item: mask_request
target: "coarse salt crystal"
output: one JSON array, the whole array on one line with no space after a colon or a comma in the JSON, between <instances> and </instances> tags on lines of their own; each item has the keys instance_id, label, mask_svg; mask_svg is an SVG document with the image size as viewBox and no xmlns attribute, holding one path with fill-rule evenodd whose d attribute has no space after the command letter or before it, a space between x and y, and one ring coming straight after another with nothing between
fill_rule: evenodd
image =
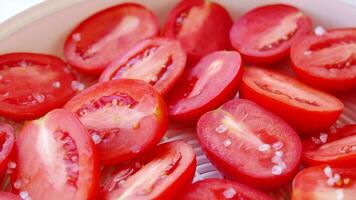
<instances>
[{"instance_id":1,"label":"coarse salt crystal","mask_svg":"<svg viewBox=\"0 0 356 200\"><path fill-rule=\"evenodd\" d=\"M270 149L272 147L268 144L263 144L259 146L258 149L258 150L264 152L262 151L266 151Z\"/></svg>"},{"instance_id":2,"label":"coarse salt crystal","mask_svg":"<svg viewBox=\"0 0 356 200\"><path fill-rule=\"evenodd\" d=\"M96 134L92 134L92 139L95 144L97 144L101 143L102 139L100 135Z\"/></svg>"},{"instance_id":3,"label":"coarse salt crystal","mask_svg":"<svg viewBox=\"0 0 356 200\"><path fill-rule=\"evenodd\" d=\"M283 151L276 151L275 154L275 156L282 157L283 155Z\"/></svg>"},{"instance_id":4,"label":"coarse salt crystal","mask_svg":"<svg viewBox=\"0 0 356 200\"><path fill-rule=\"evenodd\" d=\"M225 132L227 129L227 128L224 124L220 124L217 128L216 126L216 130L215 128L216 132L221 133Z\"/></svg>"},{"instance_id":5,"label":"coarse salt crystal","mask_svg":"<svg viewBox=\"0 0 356 200\"><path fill-rule=\"evenodd\" d=\"M44 102L45 100L45 96L43 94L37 93L33 93L32 95L35 100L40 103Z\"/></svg>"},{"instance_id":6,"label":"coarse salt crystal","mask_svg":"<svg viewBox=\"0 0 356 200\"><path fill-rule=\"evenodd\" d=\"M226 147L230 146L232 143L233 142L229 139L225 139L227 140L224 140L223 145Z\"/></svg>"},{"instance_id":7,"label":"coarse salt crystal","mask_svg":"<svg viewBox=\"0 0 356 200\"><path fill-rule=\"evenodd\" d=\"M85 85L75 80L74 79L71 83L71 86L73 90L78 91L83 91L85 89Z\"/></svg>"},{"instance_id":8,"label":"coarse salt crystal","mask_svg":"<svg viewBox=\"0 0 356 200\"><path fill-rule=\"evenodd\" d=\"M326 31L322 26L318 26L316 27L315 27L314 31L315 35L320 36L325 34L326 32Z\"/></svg>"},{"instance_id":9,"label":"coarse salt crystal","mask_svg":"<svg viewBox=\"0 0 356 200\"><path fill-rule=\"evenodd\" d=\"M61 84L59 81L56 81L52 83L52 87L56 88L60 88Z\"/></svg>"},{"instance_id":10,"label":"coarse salt crystal","mask_svg":"<svg viewBox=\"0 0 356 200\"><path fill-rule=\"evenodd\" d=\"M283 143L280 141L273 143L272 146L275 150L279 150L283 147Z\"/></svg>"},{"instance_id":11,"label":"coarse salt crystal","mask_svg":"<svg viewBox=\"0 0 356 200\"><path fill-rule=\"evenodd\" d=\"M226 199L230 199L234 197L236 194L237 193L235 189L231 187L227 188L225 191L224 189L223 195Z\"/></svg>"},{"instance_id":12,"label":"coarse salt crystal","mask_svg":"<svg viewBox=\"0 0 356 200\"><path fill-rule=\"evenodd\" d=\"M325 133L320 133L320 134L319 138L322 143L326 143L328 138L328 135Z\"/></svg>"},{"instance_id":13,"label":"coarse salt crystal","mask_svg":"<svg viewBox=\"0 0 356 200\"><path fill-rule=\"evenodd\" d=\"M323 169L325 170L323 170L325 175L330 178L331 176L332 178L332 168L331 170L330 166L328 166Z\"/></svg>"},{"instance_id":14,"label":"coarse salt crystal","mask_svg":"<svg viewBox=\"0 0 356 200\"><path fill-rule=\"evenodd\" d=\"M282 174L282 167L278 165L274 165L271 170L272 174L274 175L278 175Z\"/></svg>"},{"instance_id":15,"label":"coarse salt crystal","mask_svg":"<svg viewBox=\"0 0 356 200\"><path fill-rule=\"evenodd\" d=\"M21 191L19 194L22 199L26 199L29 195L27 191Z\"/></svg>"}]
</instances>

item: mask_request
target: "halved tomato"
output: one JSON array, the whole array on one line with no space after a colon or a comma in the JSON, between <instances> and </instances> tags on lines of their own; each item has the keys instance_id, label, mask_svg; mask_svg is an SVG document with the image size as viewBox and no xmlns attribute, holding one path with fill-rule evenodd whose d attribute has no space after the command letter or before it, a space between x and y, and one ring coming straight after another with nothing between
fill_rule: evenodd
<instances>
[{"instance_id":1,"label":"halved tomato","mask_svg":"<svg viewBox=\"0 0 356 200\"><path fill-rule=\"evenodd\" d=\"M249 99L255 102L276 114L286 121L301 134L318 133L318 132L327 130L339 117L344 107L343 103L340 100L333 96L313 88L312 88L293 78L270 70L254 67L245 68L245 72L243 76L240 91L241 98Z\"/></svg>"},{"instance_id":2,"label":"halved tomato","mask_svg":"<svg viewBox=\"0 0 356 200\"><path fill-rule=\"evenodd\" d=\"M325 33L321 35L309 35L293 45L291 49L291 53L290 57L293 65L293 69L300 78L307 83L320 88L331 91L342 91L356 89L356 28L351 29L339 29L329 30Z\"/></svg>"},{"instance_id":3,"label":"halved tomato","mask_svg":"<svg viewBox=\"0 0 356 200\"><path fill-rule=\"evenodd\" d=\"M150 85L140 80L122 79L98 83L88 88L81 93L71 99L65 106L65 108L75 113L83 124L88 130L97 146L101 161L106 165L119 163L133 158L154 147L160 140L164 134L167 128L167 113L165 104L158 92L153 89Z\"/></svg>"},{"instance_id":4,"label":"halved tomato","mask_svg":"<svg viewBox=\"0 0 356 200\"><path fill-rule=\"evenodd\" d=\"M214 109L219 106L227 100L233 97L236 93L238 85L242 75L241 58L238 52L230 51L218 51L203 57L197 65L191 68L186 69L176 87L171 90L167 97L167 100L169 115L175 120L193 123L203 114L208 111Z\"/></svg>"},{"instance_id":5,"label":"halved tomato","mask_svg":"<svg viewBox=\"0 0 356 200\"><path fill-rule=\"evenodd\" d=\"M297 134L288 124L272 113L271 113L249 100L238 99L234 99L222 105L219 109L206 113L199 120L197 126L197 134L201 144L208 156L215 164L220 169L229 176L238 180L260 188L275 188L290 180L296 171L300 160L302 148L301 142Z\"/></svg>"},{"instance_id":6,"label":"halved tomato","mask_svg":"<svg viewBox=\"0 0 356 200\"><path fill-rule=\"evenodd\" d=\"M351 200L355 199L356 191L356 168L336 168L322 165L305 169L300 172L296 176L293 181L293 191L292 200Z\"/></svg>"},{"instance_id":7,"label":"halved tomato","mask_svg":"<svg viewBox=\"0 0 356 200\"><path fill-rule=\"evenodd\" d=\"M85 128L74 114L62 109L58 109L50 112L44 117L26 124L16 139L18 156L17 165L12 181L13 187L23 199L50 199L54 200L93 199L96 197L99 180L99 160L97 156L95 146Z\"/></svg>"},{"instance_id":8,"label":"halved tomato","mask_svg":"<svg viewBox=\"0 0 356 200\"><path fill-rule=\"evenodd\" d=\"M34 119L43 115L54 108L60 107L76 92L70 87L75 78L69 71L64 62L58 58L53 56L41 54L27 53L14 53L10 54L5 54L0 56L0 115L16 120Z\"/></svg>"},{"instance_id":9,"label":"halved tomato","mask_svg":"<svg viewBox=\"0 0 356 200\"><path fill-rule=\"evenodd\" d=\"M174 199L192 182L195 171L196 164L194 151L191 146L181 141L176 141L159 145L157 148L138 158L118 167L114 173L105 181L101 187L101 194L100 198L106 200L147 199L163 200Z\"/></svg>"},{"instance_id":10,"label":"halved tomato","mask_svg":"<svg viewBox=\"0 0 356 200\"><path fill-rule=\"evenodd\" d=\"M230 33L230 39L233 47L241 53L244 60L251 63L262 64L268 64L278 62L288 57L291 45L305 35L311 31L312 24L309 18L298 9L292 6L283 4L277 4L273 5L269 5L256 8L245 14L236 21L233 26Z\"/></svg>"},{"instance_id":11,"label":"halved tomato","mask_svg":"<svg viewBox=\"0 0 356 200\"><path fill-rule=\"evenodd\" d=\"M158 35L159 31L159 23L157 17L148 9L138 4L132 3L125 3L105 9L91 16L82 22L69 34L64 47L64 54L69 63L81 72L89 74L100 74L110 62L140 40Z\"/></svg>"},{"instance_id":12,"label":"halved tomato","mask_svg":"<svg viewBox=\"0 0 356 200\"><path fill-rule=\"evenodd\" d=\"M103 81L119 79L137 79L145 81L154 87L157 91L163 95L167 93L177 81L184 69L186 62L186 55L178 41L164 38L155 38L153 39L147 39L138 43L121 56L120 56L109 65L104 71L100 77L99 81Z\"/></svg>"},{"instance_id":13,"label":"halved tomato","mask_svg":"<svg viewBox=\"0 0 356 200\"><path fill-rule=\"evenodd\" d=\"M0 175L7 169L10 158L13 152L15 140L15 136L13 127L8 124L0 124L0 169Z\"/></svg>"},{"instance_id":14,"label":"halved tomato","mask_svg":"<svg viewBox=\"0 0 356 200\"><path fill-rule=\"evenodd\" d=\"M201 0L182 0L170 13L163 29L163 36L171 38L175 38L181 42L183 48L187 53L189 55L190 63L194 63L207 54L219 50L224 50L230 48L229 33L232 23L232 19L227 11L220 5L211 1Z\"/></svg>"},{"instance_id":15,"label":"halved tomato","mask_svg":"<svg viewBox=\"0 0 356 200\"><path fill-rule=\"evenodd\" d=\"M0 200L22 200L22 198L20 198L20 196L13 194L14 193L0 191Z\"/></svg>"}]
</instances>

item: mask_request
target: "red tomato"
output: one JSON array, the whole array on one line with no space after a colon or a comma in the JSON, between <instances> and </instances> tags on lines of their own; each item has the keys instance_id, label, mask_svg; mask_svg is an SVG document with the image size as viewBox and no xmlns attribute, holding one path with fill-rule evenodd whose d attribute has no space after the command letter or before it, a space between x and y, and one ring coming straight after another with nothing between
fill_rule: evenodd
<instances>
[{"instance_id":1,"label":"red tomato","mask_svg":"<svg viewBox=\"0 0 356 200\"><path fill-rule=\"evenodd\" d=\"M233 47L238 50L246 61L259 64L266 64L278 62L288 57L291 45L303 36L310 32L312 24L309 18L298 9L289 5L279 4L269 5L256 8L250 11L238 19L233 26L230 33L230 39Z\"/></svg>"},{"instance_id":2,"label":"red tomato","mask_svg":"<svg viewBox=\"0 0 356 200\"><path fill-rule=\"evenodd\" d=\"M10 160L11 154L13 151L15 140L14 130L13 127L8 124L0 124L0 169L0 175L7 169L9 160Z\"/></svg>"},{"instance_id":3,"label":"red tomato","mask_svg":"<svg viewBox=\"0 0 356 200\"><path fill-rule=\"evenodd\" d=\"M108 8L91 16L81 23L71 32L66 41L64 49L64 54L69 63L81 72L89 74L100 74L103 70L111 61L124 52L135 43L143 39L158 35L159 31L159 23L157 17L148 9L138 4L130 3L125 3Z\"/></svg>"},{"instance_id":4,"label":"red tomato","mask_svg":"<svg viewBox=\"0 0 356 200\"><path fill-rule=\"evenodd\" d=\"M286 123L274 114L269 112L251 101L240 99L234 99L224 104L218 109L204 114L199 120L197 126L197 134L201 144L208 156L216 165L220 169L228 175L239 180L254 186L264 188L274 188L290 180L297 168L301 157L301 143L299 138L295 131Z\"/></svg>"},{"instance_id":5,"label":"red tomato","mask_svg":"<svg viewBox=\"0 0 356 200\"><path fill-rule=\"evenodd\" d=\"M72 74L71 75L63 61L56 57L48 55L28 53L13 53L13 54L0 55L0 115L16 120L33 119L41 116L53 109L61 106L74 94L74 90L70 87L74 78Z\"/></svg>"},{"instance_id":6,"label":"red tomato","mask_svg":"<svg viewBox=\"0 0 356 200\"><path fill-rule=\"evenodd\" d=\"M106 180L101 188L101 198L105 200L115 199L115 200L138 199L147 199L164 200L173 199L189 184L190 184L194 175L196 164L194 151L191 146L181 141L176 141L162 144L152 151L138 158L118 167L116 171Z\"/></svg>"},{"instance_id":7,"label":"red tomato","mask_svg":"<svg viewBox=\"0 0 356 200\"><path fill-rule=\"evenodd\" d=\"M184 50L188 53L189 57L193 63L209 53L219 50L223 50L230 47L229 35L229 31L232 25L232 20L228 12L220 5L211 1L199 0L183 0L171 11L164 26L163 33L165 37L175 38L180 41Z\"/></svg>"},{"instance_id":8,"label":"red tomato","mask_svg":"<svg viewBox=\"0 0 356 200\"><path fill-rule=\"evenodd\" d=\"M81 121L87 128L97 146L101 161L106 165L114 164L131 159L154 147L160 140L164 134L167 128L167 113L165 103L158 93L149 85L143 81L126 79L121 79L95 84L70 100L65 107L77 115Z\"/></svg>"},{"instance_id":9,"label":"red tomato","mask_svg":"<svg viewBox=\"0 0 356 200\"><path fill-rule=\"evenodd\" d=\"M238 85L242 75L241 58L237 52L229 51L218 51L220 52L215 52L203 57L197 65L188 69L184 72L180 81L167 97L167 100L169 115L175 120L183 121L192 123L198 119L202 114L219 106L227 100L233 97L236 93Z\"/></svg>"},{"instance_id":10,"label":"red tomato","mask_svg":"<svg viewBox=\"0 0 356 200\"><path fill-rule=\"evenodd\" d=\"M243 200L272 200L272 198L266 194L260 191L246 185L231 181L222 179L208 179L201 181L197 182L191 185L181 199L182 200L202 200L200 199L209 200L226 200L230 199Z\"/></svg>"},{"instance_id":11,"label":"red tomato","mask_svg":"<svg viewBox=\"0 0 356 200\"><path fill-rule=\"evenodd\" d=\"M22 200L19 196L9 192L6 192L0 191L0 200Z\"/></svg>"},{"instance_id":12,"label":"red tomato","mask_svg":"<svg viewBox=\"0 0 356 200\"><path fill-rule=\"evenodd\" d=\"M293 182L293 191L292 200L350 200L355 199L356 191L356 168L332 168L328 166L318 166L314 167L308 168L298 173Z\"/></svg>"},{"instance_id":13,"label":"red tomato","mask_svg":"<svg viewBox=\"0 0 356 200\"><path fill-rule=\"evenodd\" d=\"M151 85L159 92L163 95L167 93L177 81L184 69L186 62L186 55L178 41L164 38L155 38L153 39L147 39L135 45L126 53L114 60L103 72L99 80L103 81L119 79L137 79L145 81Z\"/></svg>"},{"instance_id":14,"label":"red tomato","mask_svg":"<svg viewBox=\"0 0 356 200\"><path fill-rule=\"evenodd\" d=\"M315 133L326 130L338 119L344 107L343 103L335 97L323 92L310 87L291 77L265 69L253 67L245 68L245 72L243 76L240 91L241 98L249 99L255 102L273 112L285 120L301 134Z\"/></svg>"},{"instance_id":15,"label":"red tomato","mask_svg":"<svg viewBox=\"0 0 356 200\"><path fill-rule=\"evenodd\" d=\"M65 110L59 109L50 112L42 118L26 124L18 136L17 141L18 162L12 184L22 197L30 197L31 199L44 200L50 199L52 200L93 199L96 197L99 178L99 160L96 153L95 145L91 140L87 131L83 126L75 115Z\"/></svg>"},{"instance_id":16,"label":"red tomato","mask_svg":"<svg viewBox=\"0 0 356 200\"><path fill-rule=\"evenodd\" d=\"M293 69L300 78L307 83L320 88L331 91L340 91L356 89L356 28L351 29L342 29L328 30L324 35L309 35L293 45L291 49L291 53L290 57L293 65Z\"/></svg>"}]
</instances>

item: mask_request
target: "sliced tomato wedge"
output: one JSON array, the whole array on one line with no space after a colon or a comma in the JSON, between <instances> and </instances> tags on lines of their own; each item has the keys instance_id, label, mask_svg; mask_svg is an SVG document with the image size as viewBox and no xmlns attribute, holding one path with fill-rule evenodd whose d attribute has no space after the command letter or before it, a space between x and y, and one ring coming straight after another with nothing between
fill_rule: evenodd
<instances>
[{"instance_id":1,"label":"sliced tomato wedge","mask_svg":"<svg viewBox=\"0 0 356 200\"><path fill-rule=\"evenodd\" d=\"M225 103L218 109L204 114L199 120L197 126L197 134L201 144L208 156L215 164L222 171L233 178L251 185L262 188L275 188L290 180L294 174L298 166L300 160L302 148L301 142L297 134L288 124L272 113L264 109L251 101L242 99L235 99Z\"/></svg>"},{"instance_id":2,"label":"sliced tomato wedge","mask_svg":"<svg viewBox=\"0 0 356 200\"><path fill-rule=\"evenodd\" d=\"M182 0L179 4L170 11L168 18L164 26L163 33L165 37L175 38L181 42L183 48L187 53L189 55L190 63L194 63L207 54L211 53L218 50L224 50L230 48L229 33L232 23L232 19L227 11L220 5L211 1L201 0Z\"/></svg>"},{"instance_id":3,"label":"sliced tomato wedge","mask_svg":"<svg viewBox=\"0 0 356 200\"><path fill-rule=\"evenodd\" d=\"M155 149L138 158L118 167L114 173L105 181L101 187L101 199L107 200L146 199L153 199L160 200L173 199L183 191L186 186L190 184L194 176L196 164L194 151L191 146L181 141L177 141L161 144Z\"/></svg>"},{"instance_id":4,"label":"sliced tomato wedge","mask_svg":"<svg viewBox=\"0 0 356 200\"><path fill-rule=\"evenodd\" d=\"M323 35L317 35L311 34L294 44L291 49L291 53L290 57L293 65L293 69L302 80L312 85L329 91L343 91L356 89L356 28L351 29L341 29L327 30Z\"/></svg>"},{"instance_id":5,"label":"sliced tomato wedge","mask_svg":"<svg viewBox=\"0 0 356 200\"><path fill-rule=\"evenodd\" d=\"M51 199L55 200L92 199L96 198L99 181L99 161L94 144L85 128L74 114L62 109L58 109L50 112L42 118L26 124L16 139L18 157L16 169L12 181L13 188L18 191L19 195L25 199Z\"/></svg>"},{"instance_id":6,"label":"sliced tomato wedge","mask_svg":"<svg viewBox=\"0 0 356 200\"><path fill-rule=\"evenodd\" d=\"M57 57L42 54L26 53L14 53L10 54L5 54L0 56L0 115L15 120L33 119L41 116L53 109L64 105L64 104L75 92L71 87L72 81L74 81L74 77L68 70L65 63Z\"/></svg>"},{"instance_id":7,"label":"sliced tomato wedge","mask_svg":"<svg viewBox=\"0 0 356 200\"><path fill-rule=\"evenodd\" d=\"M158 35L159 31L159 23L157 17L148 9L138 4L132 3L124 3L106 9L94 14L82 22L69 34L64 47L64 54L69 63L82 73L99 75L110 62L140 40Z\"/></svg>"},{"instance_id":8,"label":"sliced tomato wedge","mask_svg":"<svg viewBox=\"0 0 356 200\"><path fill-rule=\"evenodd\" d=\"M312 88L293 78L270 70L254 67L245 68L245 72L243 76L240 91L241 98L249 99L255 102L273 112L285 120L301 134L305 134L316 133L327 130L339 117L343 110L344 106L342 102L337 98L322 91Z\"/></svg>"},{"instance_id":9,"label":"sliced tomato wedge","mask_svg":"<svg viewBox=\"0 0 356 200\"><path fill-rule=\"evenodd\" d=\"M256 8L246 13L235 22L230 33L230 39L233 47L241 53L245 61L257 64L268 64L278 62L288 57L291 45L305 35L311 31L312 24L308 16L307 16L298 9L290 5L278 4L273 5L269 5Z\"/></svg>"},{"instance_id":10,"label":"sliced tomato wedge","mask_svg":"<svg viewBox=\"0 0 356 200\"><path fill-rule=\"evenodd\" d=\"M0 191L0 200L22 200L20 197L20 196L13 194L14 193Z\"/></svg>"},{"instance_id":11,"label":"sliced tomato wedge","mask_svg":"<svg viewBox=\"0 0 356 200\"><path fill-rule=\"evenodd\" d=\"M182 77L177 85L166 98L170 117L175 120L191 123L194 123L202 114L219 106L227 100L231 98L236 94L237 88L242 76L241 58L238 52L231 51L219 51L210 54L202 58L196 66L189 68L183 73Z\"/></svg>"},{"instance_id":12,"label":"sliced tomato wedge","mask_svg":"<svg viewBox=\"0 0 356 200\"><path fill-rule=\"evenodd\" d=\"M108 165L116 164L133 158L154 147L160 140L164 134L167 128L167 113L165 104L158 92L153 89L150 85L142 81L127 79L120 79L99 83L92 86L70 100L64 107L77 115L81 121L87 128L97 146L100 157L103 164Z\"/></svg>"},{"instance_id":13,"label":"sliced tomato wedge","mask_svg":"<svg viewBox=\"0 0 356 200\"><path fill-rule=\"evenodd\" d=\"M298 173L293 182L293 192L292 199L295 200L350 200L355 199L356 191L356 168L336 168L322 165L305 169Z\"/></svg>"},{"instance_id":14,"label":"sliced tomato wedge","mask_svg":"<svg viewBox=\"0 0 356 200\"><path fill-rule=\"evenodd\" d=\"M137 79L145 81L154 87L157 91L163 95L167 93L177 81L184 69L186 62L186 55L180 44L177 40L162 38L156 38L152 39L147 39L137 44L131 48L124 54L112 62L104 71L100 77L99 81L103 81L119 79Z\"/></svg>"},{"instance_id":15,"label":"sliced tomato wedge","mask_svg":"<svg viewBox=\"0 0 356 200\"><path fill-rule=\"evenodd\" d=\"M15 137L14 130L12 126L8 124L0 124L0 176L7 169L9 161L12 156L13 151L15 142Z\"/></svg>"}]
</instances>

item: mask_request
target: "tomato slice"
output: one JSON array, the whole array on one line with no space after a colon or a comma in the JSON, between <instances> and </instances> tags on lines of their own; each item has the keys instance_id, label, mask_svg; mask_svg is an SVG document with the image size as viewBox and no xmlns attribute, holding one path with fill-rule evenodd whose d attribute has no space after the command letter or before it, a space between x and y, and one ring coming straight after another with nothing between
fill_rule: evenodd
<instances>
[{"instance_id":1,"label":"tomato slice","mask_svg":"<svg viewBox=\"0 0 356 200\"><path fill-rule=\"evenodd\" d=\"M266 194L258 190L253 188L246 185L231 181L222 179L207 179L202 181L197 182L191 185L181 199L182 200L198 200L202 199L209 200L223 200L227 199L246 200L272 200L272 198Z\"/></svg>"},{"instance_id":2,"label":"tomato slice","mask_svg":"<svg viewBox=\"0 0 356 200\"><path fill-rule=\"evenodd\" d=\"M14 193L0 191L0 200L21 200L20 196L13 194Z\"/></svg>"},{"instance_id":3,"label":"tomato slice","mask_svg":"<svg viewBox=\"0 0 356 200\"><path fill-rule=\"evenodd\" d=\"M342 91L356 89L356 28L351 29L339 29L329 30L325 33L321 35L315 35L311 34L294 44L291 49L291 53L290 57L293 65L293 69L300 78L307 83L320 88L331 91Z\"/></svg>"},{"instance_id":4,"label":"tomato slice","mask_svg":"<svg viewBox=\"0 0 356 200\"><path fill-rule=\"evenodd\" d=\"M152 39L147 39L130 48L128 52L120 56L107 67L102 74L99 80L103 81L119 79L137 79L145 81L154 87L157 91L163 95L167 93L177 81L184 69L186 62L186 55L178 41L164 38L156 38Z\"/></svg>"},{"instance_id":5,"label":"tomato slice","mask_svg":"<svg viewBox=\"0 0 356 200\"><path fill-rule=\"evenodd\" d=\"M305 169L297 174L293 182L293 192L292 199L295 200L350 200L355 199L356 191L356 168L332 168L329 166L323 166L323 165Z\"/></svg>"},{"instance_id":6,"label":"tomato slice","mask_svg":"<svg viewBox=\"0 0 356 200\"><path fill-rule=\"evenodd\" d=\"M200 141L209 158L215 163L218 168L228 175L239 180L254 186L264 188L274 188L290 180L297 168L301 157L301 142L295 131L285 122L278 117L249 100L235 99L224 104L218 109L204 114L199 120L197 126L197 134Z\"/></svg>"},{"instance_id":7,"label":"tomato slice","mask_svg":"<svg viewBox=\"0 0 356 200\"><path fill-rule=\"evenodd\" d=\"M256 8L245 14L236 21L233 26L230 33L230 39L233 47L241 53L245 61L257 64L268 64L278 62L288 57L291 45L305 35L311 31L311 27L312 25L309 17L293 6L281 4L276 4L274 5L269 5Z\"/></svg>"},{"instance_id":8,"label":"tomato slice","mask_svg":"<svg viewBox=\"0 0 356 200\"><path fill-rule=\"evenodd\" d=\"M99 160L97 156L95 146L89 136L88 132L75 115L63 109L59 109L48 112L44 117L26 124L18 136L16 141L17 143L18 161L14 176L12 177L13 185L23 199L50 199L54 200L79 199L93 199L96 197L99 180Z\"/></svg>"},{"instance_id":9,"label":"tomato slice","mask_svg":"<svg viewBox=\"0 0 356 200\"><path fill-rule=\"evenodd\" d=\"M140 40L158 35L159 31L159 23L157 17L148 9L138 4L132 3L124 3L116 6L105 9L91 16L82 22L69 34L64 47L64 54L69 63L83 73L99 75L110 62Z\"/></svg>"},{"instance_id":10,"label":"tomato slice","mask_svg":"<svg viewBox=\"0 0 356 200\"><path fill-rule=\"evenodd\" d=\"M195 171L196 164L194 151L191 146L181 141L176 141L159 145L157 148L146 154L138 158L118 167L116 171L106 180L104 182L101 188L101 199L107 200L111 199L115 200L138 199L153 199L158 200L173 199L192 181Z\"/></svg>"},{"instance_id":11,"label":"tomato slice","mask_svg":"<svg viewBox=\"0 0 356 200\"><path fill-rule=\"evenodd\" d=\"M255 102L273 112L285 120L301 134L318 133L318 132L327 130L339 117L344 107L343 103L340 100L333 96L310 87L293 78L270 70L254 67L245 68L245 72L243 76L240 91L241 98L249 99Z\"/></svg>"},{"instance_id":12,"label":"tomato slice","mask_svg":"<svg viewBox=\"0 0 356 200\"><path fill-rule=\"evenodd\" d=\"M72 81L74 81L74 77L68 70L65 63L57 57L42 54L24 53L13 53L11 54L5 54L0 56L0 115L16 120L34 119L43 115L54 108L61 107L75 92L71 87Z\"/></svg>"},{"instance_id":13,"label":"tomato slice","mask_svg":"<svg viewBox=\"0 0 356 200\"><path fill-rule=\"evenodd\" d=\"M13 152L15 140L14 130L13 127L8 124L0 124L0 176L7 169L10 158Z\"/></svg>"},{"instance_id":14,"label":"tomato slice","mask_svg":"<svg viewBox=\"0 0 356 200\"><path fill-rule=\"evenodd\" d=\"M133 158L154 147L160 140L164 134L167 128L167 113L165 104L159 93L154 90L150 85L142 81L126 79L120 79L99 83L92 86L70 100L65 107L77 115L82 123L87 127L94 141L97 145L98 150L102 163L106 165L116 164Z\"/></svg>"},{"instance_id":15,"label":"tomato slice","mask_svg":"<svg viewBox=\"0 0 356 200\"><path fill-rule=\"evenodd\" d=\"M211 1L201 0L182 0L177 6L172 9L164 26L163 33L165 37L175 38L181 42L183 49L189 54L190 63L197 61L202 57L217 50L224 50L230 48L229 32L232 25L232 19L227 11L220 5Z\"/></svg>"},{"instance_id":16,"label":"tomato slice","mask_svg":"<svg viewBox=\"0 0 356 200\"><path fill-rule=\"evenodd\" d=\"M168 105L169 115L175 120L193 123L204 113L219 106L227 100L233 97L236 93L238 85L242 75L241 58L237 52L231 51L219 51L210 54L202 58L196 66L189 68L184 72L180 81L174 89L168 95L166 100Z\"/></svg>"}]
</instances>

